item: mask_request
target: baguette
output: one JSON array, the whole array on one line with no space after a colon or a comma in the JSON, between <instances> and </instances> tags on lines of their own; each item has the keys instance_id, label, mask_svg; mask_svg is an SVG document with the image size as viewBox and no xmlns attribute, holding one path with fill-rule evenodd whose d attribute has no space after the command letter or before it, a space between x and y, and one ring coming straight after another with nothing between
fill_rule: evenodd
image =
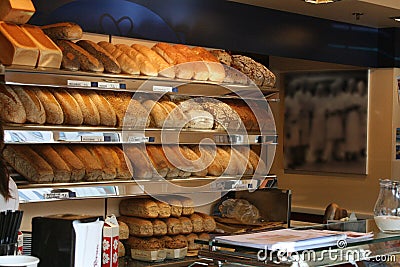
<instances>
[{"instance_id":1,"label":"baguette","mask_svg":"<svg viewBox=\"0 0 400 267\"><path fill-rule=\"evenodd\" d=\"M62 23L58 23L41 26L41 28L47 36L48 35L51 39L56 40L61 40L59 39L68 40L78 40L82 38L83 33L82 29L78 24L70 22L60 22Z\"/></svg>"},{"instance_id":2,"label":"baguette","mask_svg":"<svg viewBox=\"0 0 400 267\"><path fill-rule=\"evenodd\" d=\"M155 125L155 127L159 128L163 128L164 123L167 118L169 114L167 109L165 108L160 104L159 103L152 100L146 100L141 104L148 110L150 110L150 114L154 121Z\"/></svg>"},{"instance_id":3,"label":"baguette","mask_svg":"<svg viewBox=\"0 0 400 267\"><path fill-rule=\"evenodd\" d=\"M149 48L143 45L137 44L133 44L131 47L135 49L144 55L150 61L152 65L156 67L159 74L161 76L169 78L174 78L175 76L175 72L173 67L169 64L159 55L156 52Z\"/></svg>"},{"instance_id":4,"label":"baguette","mask_svg":"<svg viewBox=\"0 0 400 267\"><path fill-rule=\"evenodd\" d=\"M245 156L236 149L232 147L231 149L237 160L239 161L240 165L240 172L239 174L249 175L253 174L254 170L252 165Z\"/></svg>"},{"instance_id":5,"label":"baguette","mask_svg":"<svg viewBox=\"0 0 400 267\"><path fill-rule=\"evenodd\" d=\"M207 170L207 174L211 176L220 176L224 173L224 169L219 160L214 159L217 155L216 150L215 152L211 146L201 146L195 146L191 148L199 157L203 157L203 163L207 165L208 165Z\"/></svg>"},{"instance_id":6,"label":"baguette","mask_svg":"<svg viewBox=\"0 0 400 267\"><path fill-rule=\"evenodd\" d=\"M2 120L6 122L19 123L25 123L27 119L26 112L24 107L19 97L10 86L0 83L0 108L1 112L0 115Z\"/></svg>"},{"instance_id":7,"label":"baguette","mask_svg":"<svg viewBox=\"0 0 400 267\"><path fill-rule=\"evenodd\" d=\"M44 124L46 120L46 115L45 110L41 102L36 95L33 90L33 89L25 87L23 88L19 86L13 86L13 90L18 96L25 110L26 114L26 121L28 122L40 124Z\"/></svg>"},{"instance_id":8,"label":"baguette","mask_svg":"<svg viewBox=\"0 0 400 267\"><path fill-rule=\"evenodd\" d=\"M236 176L238 173L238 167L237 162L234 158L230 150L230 147L229 149L223 146L221 146L217 148L217 155L216 159L218 159L219 163L223 166L225 175L229 175Z\"/></svg>"},{"instance_id":9,"label":"baguette","mask_svg":"<svg viewBox=\"0 0 400 267\"><path fill-rule=\"evenodd\" d=\"M22 25L21 28L31 39L39 49L39 57L37 63L37 67L41 67L54 68L59 69L61 65L63 55L61 49L46 35L44 33L39 27L30 25Z\"/></svg>"},{"instance_id":10,"label":"baguette","mask_svg":"<svg viewBox=\"0 0 400 267\"><path fill-rule=\"evenodd\" d=\"M249 152L249 157L248 159L252 166L254 171L254 174L266 175L268 174L267 167L263 159L260 158L254 151L250 149Z\"/></svg>"},{"instance_id":11,"label":"baguette","mask_svg":"<svg viewBox=\"0 0 400 267\"><path fill-rule=\"evenodd\" d=\"M168 166L168 162L166 158L164 156L161 146L150 145L146 145L146 150L147 154L145 155L149 158L151 163L152 163L153 167L158 173L161 177L166 177L167 174L169 170Z\"/></svg>"},{"instance_id":12,"label":"baguette","mask_svg":"<svg viewBox=\"0 0 400 267\"><path fill-rule=\"evenodd\" d=\"M133 169L130 163L129 159L127 159L125 154L119 147L115 146L108 147L114 152L118 158L117 171L117 178L127 179L131 179L133 175Z\"/></svg>"},{"instance_id":13,"label":"baguette","mask_svg":"<svg viewBox=\"0 0 400 267\"><path fill-rule=\"evenodd\" d=\"M196 80L201 80L205 81L208 80L209 76L209 72L207 67L200 56L198 55L191 49L187 46L182 44L177 44L173 47L177 49L178 53L179 52L184 56L185 56L187 60L192 66L194 72L193 79Z\"/></svg>"},{"instance_id":14,"label":"baguette","mask_svg":"<svg viewBox=\"0 0 400 267\"><path fill-rule=\"evenodd\" d=\"M117 219L127 224L129 229L129 233L131 236L142 237L148 237L153 236L153 226L151 221L149 220L139 218L122 216Z\"/></svg>"},{"instance_id":15,"label":"baguette","mask_svg":"<svg viewBox=\"0 0 400 267\"><path fill-rule=\"evenodd\" d=\"M187 121L186 115L183 112L176 104L171 101L162 101L158 103L160 104L168 111L169 115L166 120L165 123L166 127L173 128L183 128Z\"/></svg>"},{"instance_id":16,"label":"baguette","mask_svg":"<svg viewBox=\"0 0 400 267\"><path fill-rule=\"evenodd\" d=\"M70 41L64 40L57 40L56 43L60 48L63 52L63 55L70 53L74 54L78 59L79 61L81 70L85 71L98 72L103 72L104 68L103 64L88 52L79 46L74 43Z\"/></svg>"},{"instance_id":17,"label":"baguette","mask_svg":"<svg viewBox=\"0 0 400 267\"><path fill-rule=\"evenodd\" d=\"M207 166L204 164L203 163L198 155L188 147L186 146L180 146L180 149L185 158L191 162L192 164L192 175L202 177L206 176L208 171L207 170Z\"/></svg>"},{"instance_id":18,"label":"baguette","mask_svg":"<svg viewBox=\"0 0 400 267\"><path fill-rule=\"evenodd\" d=\"M67 146L63 145L54 145L53 148L69 167L71 171L71 180L69 181L74 182L83 181L85 174L85 166L82 162Z\"/></svg>"},{"instance_id":19,"label":"baguette","mask_svg":"<svg viewBox=\"0 0 400 267\"><path fill-rule=\"evenodd\" d=\"M109 153L108 149L104 148L104 146L99 145L96 145L92 146L87 146L87 149L91 152L93 156L97 158L100 163L102 167L103 172L102 176L102 180L110 180L115 179L117 173L116 172L116 163L115 165L114 159L111 153Z\"/></svg>"},{"instance_id":20,"label":"baguette","mask_svg":"<svg viewBox=\"0 0 400 267\"><path fill-rule=\"evenodd\" d=\"M77 125L81 125L83 122L83 117L82 112L76 100L65 90L60 88L61 89L52 90L52 92L55 97L62 108L64 116L64 123L66 124Z\"/></svg>"},{"instance_id":21,"label":"baguette","mask_svg":"<svg viewBox=\"0 0 400 267\"><path fill-rule=\"evenodd\" d=\"M153 235L156 236L161 236L166 235L168 231L167 230L167 226L165 222L161 220L157 219L151 221L153 228Z\"/></svg>"},{"instance_id":22,"label":"baguette","mask_svg":"<svg viewBox=\"0 0 400 267\"><path fill-rule=\"evenodd\" d=\"M103 64L104 68L105 71L111 73L116 73L117 74L121 72L121 68L117 60L108 52L103 48L97 44L92 41L88 40L79 40L76 44L80 46L91 54L96 58Z\"/></svg>"},{"instance_id":23,"label":"baguette","mask_svg":"<svg viewBox=\"0 0 400 267\"><path fill-rule=\"evenodd\" d=\"M225 71L223 66L215 56L205 49L201 47L195 47L191 49L194 52L204 61L208 69L209 73L209 79L210 81L219 82L223 82L225 78Z\"/></svg>"},{"instance_id":24,"label":"baguette","mask_svg":"<svg viewBox=\"0 0 400 267\"><path fill-rule=\"evenodd\" d=\"M130 198L128 199L124 199L120 202L119 207L119 211L121 215L130 216L134 216L142 218L157 218L159 214L158 210L158 206L157 202L153 201L152 199L144 198Z\"/></svg>"},{"instance_id":25,"label":"baguette","mask_svg":"<svg viewBox=\"0 0 400 267\"><path fill-rule=\"evenodd\" d=\"M5 147L3 153L3 157L12 168L26 178L28 181L36 183L45 183L52 182L54 175L52 167L40 156L32 149L28 146L24 145L9 145Z\"/></svg>"},{"instance_id":26,"label":"baguette","mask_svg":"<svg viewBox=\"0 0 400 267\"><path fill-rule=\"evenodd\" d=\"M179 170L178 175L180 177L189 177L191 174L192 166L191 162L186 159L182 154L180 149L178 145L165 145L167 146L163 146L164 151L166 156L169 161L172 161L171 165L175 167L175 168ZM172 171L176 172L175 170Z\"/></svg>"},{"instance_id":27,"label":"baguette","mask_svg":"<svg viewBox=\"0 0 400 267\"><path fill-rule=\"evenodd\" d=\"M69 92L76 101L77 102L82 113L83 119L83 124L96 126L100 125L100 115L98 110L96 106L92 100L87 94L81 93L76 90L74 90L70 89Z\"/></svg>"},{"instance_id":28,"label":"baguette","mask_svg":"<svg viewBox=\"0 0 400 267\"><path fill-rule=\"evenodd\" d=\"M40 89L38 87L35 91L36 95L40 101L43 105L45 111L46 117L46 123L51 124L62 124L64 121L64 114L62 109L60 105L53 94L48 90L43 88L44 89Z\"/></svg>"},{"instance_id":29,"label":"baguette","mask_svg":"<svg viewBox=\"0 0 400 267\"><path fill-rule=\"evenodd\" d=\"M71 179L71 169L55 150L49 145L35 145L30 147L36 152L51 166L53 170L54 176L53 182L69 182Z\"/></svg>"},{"instance_id":30,"label":"baguette","mask_svg":"<svg viewBox=\"0 0 400 267\"><path fill-rule=\"evenodd\" d=\"M124 44L117 44L116 47L122 51L130 57L136 63L140 70L140 71L143 75L152 76L157 76L158 74L156 67L154 67L150 61L142 54L136 50L129 46Z\"/></svg>"},{"instance_id":31,"label":"baguette","mask_svg":"<svg viewBox=\"0 0 400 267\"><path fill-rule=\"evenodd\" d=\"M108 52L115 58L116 58L121 67L121 70L123 73L136 75L140 74L140 69L136 62L121 50L119 49L114 45L108 42L102 41L97 44L106 50Z\"/></svg>"},{"instance_id":32,"label":"baguette","mask_svg":"<svg viewBox=\"0 0 400 267\"><path fill-rule=\"evenodd\" d=\"M134 145L126 145L125 144L124 149L125 154L130 161L132 165L133 171L135 175L135 178L152 178L154 170L147 156L141 150L138 146Z\"/></svg>"},{"instance_id":33,"label":"baguette","mask_svg":"<svg viewBox=\"0 0 400 267\"><path fill-rule=\"evenodd\" d=\"M174 178L179 176L180 170L174 165L170 162L169 157L171 157L173 156L168 154L170 149L166 147L168 147L168 145L163 145L161 150L162 150L163 155L167 162L168 172L166 176L168 178Z\"/></svg>"},{"instance_id":34,"label":"baguette","mask_svg":"<svg viewBox=\"0 0 400 267\"><path fill-rule=\"evenodd\" d=\"M115 126L117 122L117 118L115 112L113 108L107 100L101 95L100 95L93 91L89 91L91 92L88 92L88 95L93 102L95 104L100 116L100 124L106 126L110 126L114 127Z\"/></svg>"},{"instance_id":35,"label":"baguette","mask_svg":"<svg viewBox=\"0 0 400 267\"><path fill-rule=\"evenodd\" d=\"M69 147L73 153L77 156L84 165L85 167L85 180L88 181L97 181L102 180L103 174L102 166L98 159L92 155L90 151L85 148L84 146L76 145L71 145Z\"/></svg>"}]
</instances>

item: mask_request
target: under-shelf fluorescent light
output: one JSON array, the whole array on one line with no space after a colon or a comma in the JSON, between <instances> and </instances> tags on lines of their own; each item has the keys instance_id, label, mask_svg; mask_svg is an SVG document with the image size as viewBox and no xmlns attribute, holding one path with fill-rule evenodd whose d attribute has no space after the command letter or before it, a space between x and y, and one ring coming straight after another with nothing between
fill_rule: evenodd
<instances>
[{"instance_id":1,"label":"under-shelf fluorescent light","mask_svg":"<svg viewBox=\"0 0 400 267\"><path fill-rule=\"evenodd\" d=\"M341 0L304 0L305 2L315 4L324 4L336 2Z\"/></svg>"},{"instance_id":2,"label":"under-shelf fluorescent light","mask_svg":"<svg viewBox=\"0 0 400 267\"><path fill-rule=\"evenodd\" d=\"M396 22L400 22L400 17L392 17L391 19L395 20Z\"/></svg>"}]
</instances>

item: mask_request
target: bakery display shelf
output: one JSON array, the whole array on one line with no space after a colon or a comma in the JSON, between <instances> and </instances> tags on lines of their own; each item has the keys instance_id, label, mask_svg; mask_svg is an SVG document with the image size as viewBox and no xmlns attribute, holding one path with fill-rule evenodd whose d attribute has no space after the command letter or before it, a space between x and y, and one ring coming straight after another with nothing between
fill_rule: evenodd
<instances>
[{"instance_id":1,"label":"bakery display shelf","mask_svg":"<svg viewBox=\"0 0 400 267\"><path fill-rule=\"evenodd\" d=\"M32 184L28 183L24 178L17 174L11 175L18 185L20 203L40 202L44 201L65 200L97 198L105 198L135 196L140 196L150 194L174 194L178 193L185 194L189 187L197 187L194 191L188 190L191 192L202 193L253 190L260 188L274 188L278 179L275 175L271 175L256 177L205 177L201 178L197 177L193 177L182 179L173 179L167 180L154 178L146 180L121 180L90 182L64 183Z\"/></svg>"},{"instance_id":2,"label":"bakery display shelf","mask_svg":"<svg viewBox=\"0 0 400 267\"><path fill-rule=\"evenodd\" d=\"M238 131L226 132L218 130L184 129L148 129L138 130L126 128L104 127L70 126L35 125L5 124L4 127L6 144L63 143L79 143L122 144L137 143L162 144L197 144L207 138L212 140L217 144L250 144L248 145L259 144L273 145L277 144L277 134L272 131L266 131L261 134L258 132L248 132Z\"/></svg>"},{"instance_id":3,"label":"bakery display shelf","mask_svg":"<svg viewBox=\"0 0 400 267\"><path fill-rule=\"evenodd\" d=\"M266 87L259 88L255 85L220 83L205 81L175 79L171 79L160 77L152 77L136 75L97 73L51 69L30 68L25 66L0 66L0 75L3 82L7 84L20 85L42 86L56 88L56 87L71 88L121 91L159 93L170 93L182 95L215 97L222 96L233 98L238 94L243 98L256 99L263 99L263 97L279 92L276 88Z\"/></svg>"},{"instance_id":4,"label":"bakery display shelf","mask_svg":"<svg viewBox=\"0 0 400 267\"><path fill-rule=\"evenodd\" d=\"M147 262L135 260L132 259L128 256L120 258L119 257L118 266L119 267L177 267L198 266L205 266L209 265L206 263L212 263L209 261L205 260L201 260L197 257L196 256L190 257L189 256L184 258L185 259L173 260L165 260L161 262ZM196 264L200 264L201 265L196 265Z\"/></svg>"}]
</instances>

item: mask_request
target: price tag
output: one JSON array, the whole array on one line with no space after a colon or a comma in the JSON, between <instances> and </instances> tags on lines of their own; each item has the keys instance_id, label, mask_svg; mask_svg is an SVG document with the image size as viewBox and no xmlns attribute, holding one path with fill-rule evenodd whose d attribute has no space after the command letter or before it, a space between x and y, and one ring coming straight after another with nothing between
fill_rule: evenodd
<instances>
[{"instance_id":1,"label":"price tag","mask_svg":"<svg viewBox=\"0 0 400 267\"><path fill-rule=\"evenodd\" d=\"M178 89L173 87L165 86L153 86L153 91L156 92L178 92Z\"/></svg>"},{"instance_id":2,"label":"price tag","mask_svg":"<svg viewBox=\"0 0 400 267\"><path fill-rule=\"evenodd\" d=\"M149 142L150 138L149 137L141 136L129 136L127 142L132 143L142 143Z\"/></svg>"},{"instance_id":3,"label":"price tag","mask_svg":"<svg viewBox=\"0 0 400 267\"><path fill-rule=\"evenodd\" d=\"M120 89L121 87L120 88L120 83L112 82L98 82L97 84L99 88L112 89Z\"/></svg>"},{"instance_id":4,"label":"price tag","mask_svg":"<svg viewBox=\"0 0 400 267\"><path fill-rule=\"evenodd\" d=\"M244 142L244 136L242 135L230 135L229 137L230 143L235 144L240 144Z\"/></svg>"},{"instance_id":5,"label":"price tag","mask_svg":"<svg viewBox=\"0 0 400 267\"><path fill-rule=\"evenodd\" d=\"M72 80L68 80L67 83L68 86L81 87L91 87L92 85L90 81L86 81Z\"/></svg>"},{"instance_id":6,"label":"price tag","mask_svg":"<svg viewBox=\"0 0 400 267\"><path fill-rule=\"evenodd\" d=\"M44 199L66 199L70 198L69 192L58 192L56 193L47 193L43 194Z\"/></svg>"},{"instance_id":7,"label":"price tag","mask_svg":"<svg viewBox=\"0 0 400 267\"><path fill-rule=\"evenodd\" d=\"M104 142L104 136L81 136L81 141L84 142Z\"/></svg>"}]
</instances>

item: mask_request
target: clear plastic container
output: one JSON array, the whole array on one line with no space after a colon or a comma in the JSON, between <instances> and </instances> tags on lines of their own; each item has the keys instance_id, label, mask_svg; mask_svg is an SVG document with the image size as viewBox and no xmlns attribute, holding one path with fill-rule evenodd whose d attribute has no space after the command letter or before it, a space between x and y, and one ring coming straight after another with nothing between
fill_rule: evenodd
<instances>
[{"instance_id":1,"label":"clear plastic container","mask_svg":"<svg viewBox=\"0 0 400 267\"><path fill-rule=\"evenodd\" d=\"M380 180L380 190L379 195L374 208L374 218L377 225L380 231L390 233L400 233L400 182L386 179L384 180Z\"/></svg>"}]
</instances>

